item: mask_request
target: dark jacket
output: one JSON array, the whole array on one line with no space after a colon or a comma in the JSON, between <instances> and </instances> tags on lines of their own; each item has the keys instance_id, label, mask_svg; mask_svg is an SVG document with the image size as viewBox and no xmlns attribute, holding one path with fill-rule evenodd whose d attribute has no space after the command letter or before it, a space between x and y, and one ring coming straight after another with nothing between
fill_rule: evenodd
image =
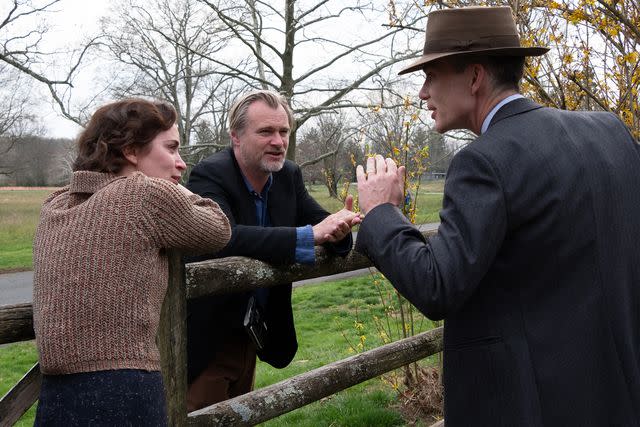
<instances>
[{"instance_id":1,"label":"dark jacket","mask_svg":"<svg viewBox=\"0 0 640 427\"><path fill-rule=\"evenodd\" d=\"M452 161L446 181L439 233L428 241L389 203L372 209L360 227L356 249L369 256L395 287L429 317L445 320L444 347L445 420L448 426L640 426L640 213L640 160L637 147L625 126L612 114L561 111L542 107L524 98L504 105L494 117L488 131L458 153Z\"/></svg>"},{"instance_id":2,"label":"dark jacket","mask_svg":"<svg viewBox=\"0 0 640 427\"><path fill-rule=\"evenodd\" d=\"M249 193L232 150L226 149L207 158L193 168L187 186L193 192L216 201L230 220L232 232L231 240L223 250L216 254L217 258L229 256L246 256L277 265L286 265L295 263L296 226L315 225L329 215L308 193L305 187L299 167L292 162L286 160L283 168L273 174L273 182L269 190L267 206L271 227L258 227L254 200ZM244 333L242 322L246 309L249 293L198 298L188 302L188 335L189 379L193 379L204 368L216 350L216 344L231 334ZM287 367L297 351L297 342L291 306L291 282L269 288L266 318L269 334L267 347L258 353L259 358L277 368ZM350 235L339 243L324 245L338 255L346 255L352 247L352 237Z\"/></svg>"}]
</instances>

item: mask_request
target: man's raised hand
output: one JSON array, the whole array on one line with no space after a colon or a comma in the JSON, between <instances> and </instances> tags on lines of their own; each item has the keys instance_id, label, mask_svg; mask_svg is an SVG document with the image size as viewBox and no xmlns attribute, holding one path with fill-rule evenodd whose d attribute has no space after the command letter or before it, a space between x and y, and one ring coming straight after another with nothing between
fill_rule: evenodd
<instances>
[{"instance_id":1,"label":"man's raised hand","mask_svg":"<svg viewBox=\"0 0 640 427\"><path fill-rule=\"evenodd\" d=\"M379 155L373 157L368 157L366 165L366 174L362 165L358 165L356 170L359 200L359 205L361 210L365 214L377 206L386 203L391 203L399 207L403 202L404 198L404 182L405 166L397 167L396 163L390 158L386 159Z\"/></svg>"}]
</instances>

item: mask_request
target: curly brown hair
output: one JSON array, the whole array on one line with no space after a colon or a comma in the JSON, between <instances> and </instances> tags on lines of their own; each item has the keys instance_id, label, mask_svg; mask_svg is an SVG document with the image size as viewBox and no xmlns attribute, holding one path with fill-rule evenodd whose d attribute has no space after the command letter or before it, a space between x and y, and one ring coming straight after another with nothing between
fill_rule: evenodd
<instances>
[{"instance_id":1,"label":"curly brown hair","mask_svg":"<svg viewBox=\"0 0 640 427\"><path fill-rule=\"evenodd\" d=\"M104 105L95 111L86 127L77 140L77 148L78 154L73 166L74 171L84 170L100 172L118 173L127 163L124 153L125 147L142 148L148 145L158 134L171 128L177 122L177 113L172 105L164 101L132 98L118 101Z\"/></svg>"}]
</instances>

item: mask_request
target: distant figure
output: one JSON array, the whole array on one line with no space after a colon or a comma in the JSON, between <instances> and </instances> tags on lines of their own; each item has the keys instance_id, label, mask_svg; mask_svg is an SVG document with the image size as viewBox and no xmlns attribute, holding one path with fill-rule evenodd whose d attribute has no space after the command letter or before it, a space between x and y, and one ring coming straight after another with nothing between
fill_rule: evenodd
<instances>
[{"instance_id":1,"label":"distant figure","mask_svg":"<svg viewBox=\"0 0 640 427\"><path fill-rule=\"evenodd\" d=\"M35 424L39 426L84 426L167 425L166 406L156 339L161 308L168 282L168 262L166 250L172 248L201 252L216 252L230 240L230 227L227 218L216 203L193 194L177 183L185 167L178 150L180 143L175 109L165 102L129 99L105 105L97 110L78 139L78 154L70 184L47 198L43 205L34 241L34 278L33 315L40 366L43 378Z\"/></svg>"},{"instance_id":2,"label":"distant figure","mask_svg":"<svg viewBox=\"0 0 640 427\"><path fill-rule=\"evenodd\" d=\"M510 7L475 7L435 11L429 15L423 56L400 73L423 71L426 78L419 97L425 101L439 133L461 128L473 131L479 137L455 155L448 171L438 234L427 240L403 216L398 207L403 201L404 167L397 168L392 159L372 158L357 168L359 204L366 215L359 230L356 249L368 256L393 285L429 318L444 319L444 389L446 426L640 426L640 179L640 156L630 132L616 116L607 112L571 112L541 107L518 93L526 56L545 54L548 48L521 47Z\"/></svg>"},{"instance_id":3,"label":"distant figure","mask_svg":"<svg viewBox=\"0 0 640 427\"><path fill-rule=\"evenodd\" d=\"M187 186L194 192L217 202L229 218L232 226L232 240L217 256L246 256L279 265L298 263L314 264L315 260L314 245L324 244L329 250L339 255L346 255L352 248L351 226L360 223L360 216L352 211L352 197L348 196L344 209L330 215L307 193L299 167L284 159L294 121L287 100L277 93L263 90L248 93L238 99L230 109L229 126L232 146L207 158L193 168ZM188 350L189 386L187 396L188 412L252 391L255 376L256 354L262 360L277 368L286 367L297 353L297 342L291 304L291 283L246 293L201 298L188 301Z\"/></svg>"}]
</instances>

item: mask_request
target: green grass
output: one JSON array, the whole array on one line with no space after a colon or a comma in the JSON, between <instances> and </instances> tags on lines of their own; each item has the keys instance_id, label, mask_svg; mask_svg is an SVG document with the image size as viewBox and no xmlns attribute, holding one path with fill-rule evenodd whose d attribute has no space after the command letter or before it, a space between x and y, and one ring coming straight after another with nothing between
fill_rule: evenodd
<instances>
[{"instance_id":1,"label":"green grass","mask_svg":"<svg viewBox=\"0 0 640 427\"><path fill-rule=\"evenodd\" d=\"M53 190L0 190L0 272L27 270L32 268L32 242L39 216L40 208L43 201Z\"/></svg>"},{"instance_id":2,"label":"green grass","mask_svg":"<svg viewBox=\"0 0 640 427\"><path fill-rule=\"evenodd\" d=\"M299 350L293 362L286 368L277 370L262 362L257 363L256 388L263 387L342 359L354 354L347 340L354 344L358 342L360 334L366 336L365 351L383 344L373 321L373 316L384 316L377 289L370 275L338 281L306 286L294 289L292 301L299 343ZM262 424L269 427L292 426L398 426L405 424L396 408L396 393L388 383L376 378L353 387ZM0 395L8 391L33 364L37 358L34 341L0 346ZM415 323L420 331L433 328L431 322L417 315ZM35 414L33 407L21 420L19 425L32 425ZM386 297L391 288L385 282L381 293ZM435 359L430 358L422 363L436 363ZM356 330L356 321L363 326ZM394 332L394 338L399 338L398 334Z\"/></svg>"},{"instance_id":3,"label":"green grass","mask_svg":"<svg viewBox=\"0 0 640 427\"><path fill-rule=\"evenodd\" d=\"M22 342L5 345L0 346L0 396L4 396L37 361L37 354L34 341ZM35 411L36 405L31 406L33 407L14 425L22 427L32 426L35 418Z\"/></svg>"},{"instance_id":4,"label":"green grass","mask_svg":"<svg viewBox=\"0 0 640 427\"><path fill-rule=\"evenodd\" d=\"M4 272L28 270L32 268L32 242L39 216L40 208L43 201L54 189L49 190L0 190L0 273ZM422 184L418 193L418 206L416 218L416 223L439 222L438 213L441 207L442 199L443 180L437 181L428 181ZM328 212L334 212L342 208L343 204L338 200L329 197L326 188L322 185L314 185L309 188L310 193ZM355 186L351 184L350 193L355 195L357 191Z\"/></svg>"},{"instance_id":5,"label":"green grass","mask_svg":"<svg viewBox=\"0 0 640 427\"><path fill-rule=\"evenodd\" d=\"M348 357L352 355L361 335L366 337L364 350L373 349L383 344L372 317L384 318L384 312L376 289L369 275L340 281L296 288L293 294L294 313L299 342L299 350L293 361L287 368L277 370L264 363L258 362L255 387L262 387ZM402 418L393 406L396 402L396 393L389 384L377 377L319 401L262 424L269 427L292 426L390 426L404 425ZM434 324L415 313L416 332L431 329ZM399 322L393 322L392 335L395 339L400 337ZM390 286L385 284L383 290L384 295L390 291ZM361 325L361 329L356 329L356 322ZM424 363L437 363L433 359Z\"/></svg>"},{"instance_id":6,"label":"green grass","mask_svg":"<svg viewBox=\"0 0 640 427\"><path fill-rule=\"evenodd\" d=\"M444 186L444 180L435 180L433 181L425 181L421 184L417 194L418 206L416 214L416 224L436 222L440 221L438 214L442 206L442 194ZM307 187L311 196L315 198L327 211L334 212L340 209L344 206L340 201L329 197L327 189L324 185L315 185ZM351 184L349 188L348 193L355 196L357 195L357 188L355 184Z\"/></svg>"}]
</instances>

